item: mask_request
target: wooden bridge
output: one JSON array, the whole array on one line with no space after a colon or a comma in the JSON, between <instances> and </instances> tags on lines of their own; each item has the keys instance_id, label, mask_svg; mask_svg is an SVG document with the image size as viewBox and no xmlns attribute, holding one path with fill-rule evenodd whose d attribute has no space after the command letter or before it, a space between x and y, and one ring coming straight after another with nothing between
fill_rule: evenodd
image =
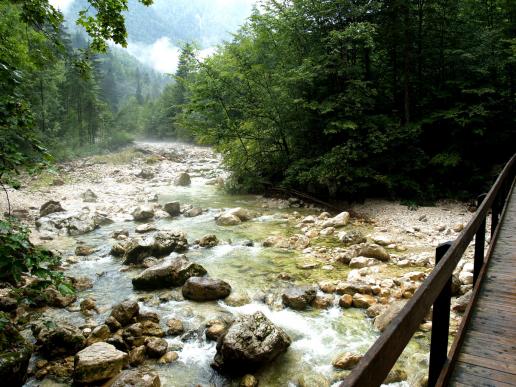
<instances>
[{"instance_id":1,"label":"wooden bridge","mask_svg":"<svg viewBox=\"0 0 516 387\"><path fill-rule=\"evenodd\" d=\"M442 244L436 248L436 264L432 272L397 316L390 324L352 372L342 383L340 387L371 387L380 386L432 306L432 326L428 386L516 386L516 190L514 186L516 167L516 153L506 165L488 194L479 197L479 206L474 216L455 241ZM451 297L451 279L453 272L465 251L474 238L474 277L472 296L450 349L448 341ZM490 215L491 219L490 240L486 254L486 219Z\"/></svg>"}]
</instances>

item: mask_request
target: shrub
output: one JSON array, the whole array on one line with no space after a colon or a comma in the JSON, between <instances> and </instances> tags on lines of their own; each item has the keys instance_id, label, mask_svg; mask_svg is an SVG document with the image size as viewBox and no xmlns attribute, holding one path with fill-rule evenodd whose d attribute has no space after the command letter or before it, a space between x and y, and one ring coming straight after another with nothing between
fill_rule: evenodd
<instances>
[{"instance_id":1,"label":"shrub","mask_svg":"<svg viewBox=\"0 0 516 387\"><path fill-rule=\"evenodd\" d=\"M71 285L65 281L63 274L54 270L56 266L60 263L60 258L49 251L35 246L29 241L29 230L13 218L0 220L0 280L9 282L14 285L20 284L22 274L28 274L39 278L38 285L40 289L53 285L63 294L69 294L73 293L73 289Z\"/></svg>"}]
</instances>

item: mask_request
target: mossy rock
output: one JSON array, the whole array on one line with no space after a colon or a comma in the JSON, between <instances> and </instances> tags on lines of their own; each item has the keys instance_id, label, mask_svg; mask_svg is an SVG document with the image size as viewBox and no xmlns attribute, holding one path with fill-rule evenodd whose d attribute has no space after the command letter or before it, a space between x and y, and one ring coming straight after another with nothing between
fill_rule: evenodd
<instances>
[{"instance_id":1,"label":"mossy rock","mask_svg":"<svg viewBox=\"0 0 516 387\"><path fill-rule=\"evenodd\" d=\"M0 333L1 340L0 345L0 376L1 384L6 386L15 387L22 386L26 379L28 366L32 353L32 347L17 331L8 331L8 329L4 329L4 331Z\"/></svg>"}]
</instances>

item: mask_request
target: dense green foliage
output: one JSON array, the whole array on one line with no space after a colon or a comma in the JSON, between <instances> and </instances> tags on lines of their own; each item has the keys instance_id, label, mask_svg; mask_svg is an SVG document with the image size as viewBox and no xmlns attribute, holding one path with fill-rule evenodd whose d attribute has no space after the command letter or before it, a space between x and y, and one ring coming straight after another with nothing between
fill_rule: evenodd
<instances>
[{"instance_id":1,"label":"dense green foliage","mask_svg":"<svg viewBox=\"0 0 516 387\"><path fill-rule=\"evenodd\" d=\"M186 141L192 141L194 138L192 131L185 127L184 122L183 111L190 99L190 95L188 85L194 82L197 68L196 51L195 47L191 44L186 44L182 49L179 58L178 66L174 78L174 82L166 86L160 98L146 105L146 110L149 110L148 119L144 124L143 130L146 137L159 139L170 138L174 138Z\"/></svg>"},{"instance_id":2,"label":"dense green foliage","mask_svg":"<svg viewBox=\"0 0 516 387\"><path fill-rule=\"evenodd\" d=\"M280 184L324 195L351 198L369 195L388 195L408 197L439 197L480 191L494 173L494 167L505 161L514 149L516 72L516 3L508 0L464 0L449 2L433 0L401 1L332 0L328 1L292 0L282 2L266 0L233 39L202 64L189 83L189 103L182 113L183 125L193 130L201 141L213 144L223 153L227 164L234 174L234 186L249 189L264 184Z\"/></svg>"},{"instance_id":3,"label":"dense green foliage","mask_svg":"<svg viewBox=\"0 0 516 387\"><path fill-rule=\"evenodd\" d=\"M0 131L2 146L21 148L18 152L6 148L0 153L2 166L0 173L14 170L13 165L22 155L27 162L28 147L43 151L42 143L58 158L69 157L86 152L112 149L126 144L135 137L130 124L136 122L124 114L160 95L166 78L141 65L132 57L116 47L104 53L94 53L83 34L76 32L70 35L62 28L62 19L57 12L42 28L26 22L25 9L9 2L0 4L0 29L3 39L0 45L0 69L3 87L0 93L3 120ZM116 37L125 45L125 33ZM5 160L6 157L16 157L16 160ZM92 44L103 45L93 39Z\"/></svg>"},{"instance_id":4,"label":"dense green foliage","mask_svg":"<svg viewBox=\"0 0 516 387\"><path fill-rule=\"evenodd\" d=\"M91 46L104 54L93 53L81 34L64 32L61 15L44 1L2 2L0 62L2 81L6 86L0 93L2 143L14 148L2 152L3 171L12 171L29 161L36 165L47 158L43 144L59 156L71 156L79 149L112 149L139 135L160 139L173 137L216 145L233 173L233 189L257 189L266 184L284 185L325 196L349 198L383 195L432 198L453 195L463 196L481 191L513 150L515 123L516 4L508 0L465 0L445 2L435 0L391 1L342 0L324 1L296 0L282 1L264 0L233 39L220 47L215 55L203 61L198 58L196 45L184 43L175 78L162 90L163 78L137 65L119 50L107 50L106 38L126 46L128 31L135 30L139 41L150 43L165 35L175 42L197 38L205 48L203 22L209 18L209 2L176 1L175 8L159 0L151 10L142 6L150 1L122 0L76 1L71 11L92 38ZM129 6L138 8L137 14L128 13L128 26L126 31L123 14ZM174 13L177 23L167 30L167 18Z\"/></svg>"},{"instance_id":5,"label":"dense green foliage","mask_svg":"<svg viewBox=\"0 0 516 387\"><path fill-rule=\"evenodd\" d=\"M66 150L102 142L108 145L117 145L127 140L119 131L111 131L111 111L106 107L113 99L105 98L99 85L100 80L106 81L107 77L99 77L101 66L91 52L107 52L106 40L111 39L122 46L126 45L127 34L122 13L127 7L127 0L91 0L90 4L98 11L94 16L81 15L79 22L92 38L91 44L81 48L72 46L70 38L62 28L63 16L46 1L36 0L12 1L0 3L0 126L0 184L9 200L6 185L17 187L15 176L23 170L34 170L52 158L44 145L57 150ZM9 202L6 220L0 220L0 280L18 284L23 274L31 275L39 278L23 297L32 297L50 285L54 285L63 293L69 293L71 288L54 268L60 259L49 252L33 246L30 242L28 229L10 219ZM142 0L142 4L150 4L152 0ZM138 88L137 94L142 95L142 89ZM114 91L107 86L105 90Z\"/></svg>"},{"instance_id":6,"label":"dense green foliage","mask_svg":"<svg viewBox=\"0 0 516 387\"><path fill-rule=\"evenodd\" d=\"M29 230L14 219L9 219L5 220L0 220L0 281L5 281L15 284L19 283L23 274L28 275L32 275L40 279L37 284L40 289L44 289L50 285L55 285L59 290L65 294L69 294L73 293L71 286L60 272L53 270L54 267L59 264L60 258L49 251L33 246L29 240Z\"/></svg>"}]
</instances>

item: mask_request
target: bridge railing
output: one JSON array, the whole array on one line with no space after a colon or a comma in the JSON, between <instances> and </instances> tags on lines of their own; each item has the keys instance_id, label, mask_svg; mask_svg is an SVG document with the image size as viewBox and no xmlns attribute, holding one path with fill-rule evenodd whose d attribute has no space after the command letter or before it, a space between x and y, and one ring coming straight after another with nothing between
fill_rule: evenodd
<instances>
[{"instance_id":1,"label":"bridge railing","mask_svg":"<svg viewBox=\"0 0 516 387\"><path fill-rule=\"evenodd\" d=\"M341 383L340 387L372 387L381 385L432 306L432 326L428 386L442 385L446 384L448 375L455 358L455 351L461 344L465 325L469 318L475 296L480 284L478 280L485 271L487 261L495 244L499 221L503 213L515 176L516 153L504 167L488 194L482 196L477 211L455 241L442 244L436 248L436 263L433 270L400 312L385 329L383 333L363 357L347 378ZM474 267L474 287L473 296L468 307L448 357L448 344L452 278L453 272L473 238L475 238ZM485 245L486 218L491 212L491 235L490 246L485 256Z\"/></svg>"}]
</instances>

